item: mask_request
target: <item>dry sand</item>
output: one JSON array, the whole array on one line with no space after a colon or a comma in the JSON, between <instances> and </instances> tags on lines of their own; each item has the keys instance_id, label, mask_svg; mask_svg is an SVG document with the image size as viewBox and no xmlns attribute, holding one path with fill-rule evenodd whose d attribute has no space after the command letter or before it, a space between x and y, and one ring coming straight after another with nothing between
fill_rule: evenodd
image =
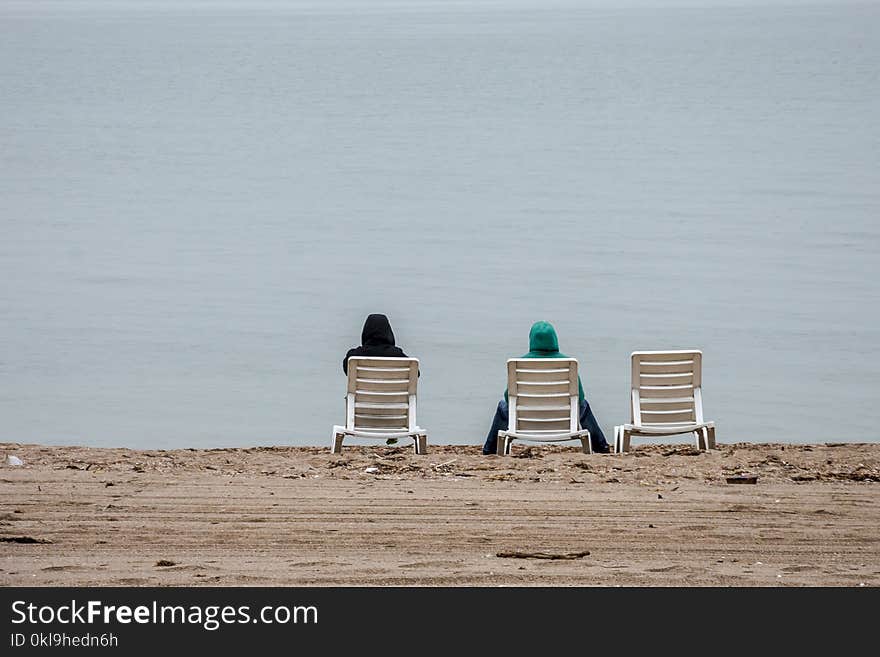
<instances>
[{"instance_id":1,"label":"dry sand","mask_svg":"<svg viewBox=\"0 0 880 657\"><path fill-rule=\"evenodd\" d=\"M428 456L416 456L404 448L350 447L339 457L322 448L267 448L154 451L0 444L0 457L13 454L24 460L24 467L0 466L0 585L800 585L880 586L880 444L814 445L725 445L711 453L699 453L687 446L649 446L625 455L583 455L568 447L517 448L516 458L481 457L476 446L431 446ZM757 485L727 484L726 478L736 474L757 474Z\"/></svg>"}]
</instances>

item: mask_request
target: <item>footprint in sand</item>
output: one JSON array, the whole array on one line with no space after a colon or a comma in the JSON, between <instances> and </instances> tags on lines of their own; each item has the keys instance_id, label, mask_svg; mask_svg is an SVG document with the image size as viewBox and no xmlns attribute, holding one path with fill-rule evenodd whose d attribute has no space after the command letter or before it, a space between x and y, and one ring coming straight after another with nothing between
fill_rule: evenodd
<instances>
[{"instance_id":1,"label":"footprint in sand","mask_svg":"<svg viewBox=\"0 0 880 657\"><path fill-rule=\"evenodd\" d=\"M800 572L813 571L818 569L815 566L803 565L793 565L791 566L784 567L780 570L787 573Z\"/></svg>"}]
</instances>

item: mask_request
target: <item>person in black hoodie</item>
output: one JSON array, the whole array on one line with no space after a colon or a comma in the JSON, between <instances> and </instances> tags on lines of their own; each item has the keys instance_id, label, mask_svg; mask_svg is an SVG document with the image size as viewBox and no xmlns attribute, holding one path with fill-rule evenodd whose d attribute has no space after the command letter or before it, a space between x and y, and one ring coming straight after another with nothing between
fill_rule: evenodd
<instances>
[{"instance_id":1,"label":"person in black hoodie","mask_svg":"<svg viewBox=\"0 0 880 657\"><path fill-rule=\"evenodd\" d=\"M348 359L354 356L377 357L397 357L404 358L408 357L403 350L395 345L395 338L387 317L383 314L370 314L366 319L362 330L361 345L351 349L346 354L342 363L343 372L348 375ZM392 445L397 444L397 438L389 438L385 444Z\"/></svg>"},{"instance_id":2,"label":"person in black hoodie","mask_svg":"<svg viewBox=\"0 0 880 657\"><path fill-rule=\"evenodd\" d=\"M361 345L348 351L342 363L343 371L347 376L348 359L353 356L380 357L407 357L403 350L395 345L395 338L387 317L383 314L370 314L366 319L362 332Z\"/></svg>"}]
</instances>

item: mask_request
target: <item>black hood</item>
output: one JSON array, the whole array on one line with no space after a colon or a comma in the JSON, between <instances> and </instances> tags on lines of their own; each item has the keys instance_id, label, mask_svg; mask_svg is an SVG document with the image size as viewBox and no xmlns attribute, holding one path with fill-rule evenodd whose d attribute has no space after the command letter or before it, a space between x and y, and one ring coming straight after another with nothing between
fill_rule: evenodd
<instances>
[{"instance_id":1,"label":"black hood","mask_svg":"<svg viewBox=\"0 0 880 657\"><path fill-rule=\"evenodd\" d=\"M382 314L370 314L365 321L362 333L362 342L360 346L349 350L343 361L343 371L348 373L348 359L353 356L368 357L377 357L406 358L407 356L400 348L395 345L395 337L387 317Z\"/></svg>"},{"instance_id":2,"label":"black hood","mask_svg":"<svg viewBox=\"0 0 880 657\"><path fill-rule=\"evenodd\" d=\"M364 325L362 333L361 344L365 346L377 346L382 345L395 346L395 338L391 327L387 317L383 314L370 314L367 318Z\"/></svg>"}]
</instances>

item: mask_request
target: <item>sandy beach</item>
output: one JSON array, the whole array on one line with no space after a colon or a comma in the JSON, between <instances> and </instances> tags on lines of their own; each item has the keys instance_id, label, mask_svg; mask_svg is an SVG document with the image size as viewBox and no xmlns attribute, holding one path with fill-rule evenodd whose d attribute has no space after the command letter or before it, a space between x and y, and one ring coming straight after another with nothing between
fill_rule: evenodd
<instances>
[{"instance_id":1,"label":"sandy beach","mask_svg":"<svg viewBox=\"0 0 880 657\"><path fill-rule=\"evenodd\" d=\"M568 447L518 447L514 458L481 457L476 446L430 446L429 455L415 456L408 448L348 447L342 455L331 455L326 448L289 447L156 451L0 444L0 585L319 585L687 585L760 586L795 585L880 586L880 444L777 445L727 444L708 454L683 445L641 447L626 455L584 455ZM737 475L757 476L756 484L727 483ZM5 465L7 454L21 458L24 466Z\"/></svg>"}]
</instances>

